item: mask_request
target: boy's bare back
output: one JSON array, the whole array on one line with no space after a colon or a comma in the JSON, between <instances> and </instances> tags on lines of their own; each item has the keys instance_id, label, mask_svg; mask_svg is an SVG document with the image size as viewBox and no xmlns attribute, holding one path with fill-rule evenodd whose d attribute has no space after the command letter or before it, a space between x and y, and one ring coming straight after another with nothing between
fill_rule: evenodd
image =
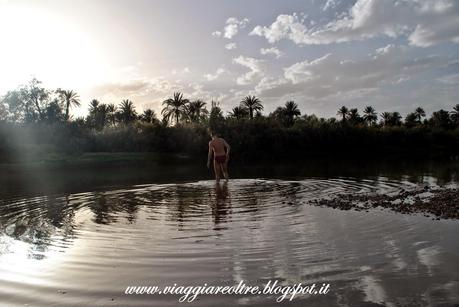
<instances>
[{"instance_id":1,"label":"boy's bare back","mask_svg":"<svg viewBox=\"0 0 459 307\"><path fill-rule=\"evenodd\" d=\"M225 149L229 147L229 146L225 140L217 137L218 138L213 138L209 143L209 145L212 149L214 153L214 156L222 156L226 155L226 153Z\"/></svg>"},{"instance_id":2,"label":"boy's bare back","mask_svg":"<svg viewBox=\"0 0 459 307\"><path fill-rule=\"evenodd\" d=\"M217 182L219 182L221 176L220 175L222 172L227 182L229 178L228 171L227 167L231 148L229 144L222 138L219 138L217 134L211 131L210 133L212 138L209 144L208 156L207 167L210 168L212 156L213 154L213 162L215 177Z\"/></svg>"}]
</instances>

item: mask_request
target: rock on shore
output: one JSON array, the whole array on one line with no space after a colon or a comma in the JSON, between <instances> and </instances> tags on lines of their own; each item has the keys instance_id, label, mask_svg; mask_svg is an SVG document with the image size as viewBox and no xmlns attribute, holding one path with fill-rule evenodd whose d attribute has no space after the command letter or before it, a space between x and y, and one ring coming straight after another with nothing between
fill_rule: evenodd
<instances>
[{"instance_id":1,"label":"rock on shore","mask_svg":"<svg viewBox=\"0 0 459 307\"><path fill-rule=\"evenodd\" d=\"M427 187L410 191L403 190L399 193L395 195L379 194L340 194L331 199L318 199L309 201L309 204L334 208L344 210L350 210L367 211L373 208L384 208L406 214L410 214L419 213L435 219L459 219L459 190L450 188L432 188Z\"/></svg>"}]
</instances>

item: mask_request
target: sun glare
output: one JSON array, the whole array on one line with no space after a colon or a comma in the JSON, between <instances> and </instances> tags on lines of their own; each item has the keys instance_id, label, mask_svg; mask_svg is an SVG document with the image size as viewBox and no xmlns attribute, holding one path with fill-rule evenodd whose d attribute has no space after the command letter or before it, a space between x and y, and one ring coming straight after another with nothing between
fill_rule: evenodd
<instances>
[{"instance_id":1,"label":"sun glare","mask_svg":"<svg viewBox=\"0 0 459 307\"><path fill-rule=\"evenodd\" d=\"M63 18L43 9L17 6L9 2L5 4L0 4L0 36L1 40L0 57L0 94L28 81L32 77L36 77L48 86L78 89L83 91L90 86L103 80L107 70L107 59L101 53L97 43L81 25L70 23Z\"/></svg>"}]
</instances>

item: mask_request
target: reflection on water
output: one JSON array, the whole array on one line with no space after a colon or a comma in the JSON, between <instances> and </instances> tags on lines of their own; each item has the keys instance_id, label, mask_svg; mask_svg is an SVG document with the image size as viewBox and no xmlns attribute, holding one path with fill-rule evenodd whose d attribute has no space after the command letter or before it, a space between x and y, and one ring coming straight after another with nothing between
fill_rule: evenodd
<instances>
[{"instance_id":1,"label":"reflection on water","mask_svg":"<svg viewBox=\"0 0 459 307\"><path fill-rule=\"evenodd\" d=\"M278 180L238 180L217 184L211 180L188 183L139 185L101 191L3 200L0 205L0 302L9 306L28 304L34 306L65 305L116 306L177 306L177 297L161 296L124 296L124 288L129 285L200 285L204 283L215 285L236 285L241 279L252 285L262 285L271 279L278 279L282 284L330 282L332 286L330 293L321 297L299 297L292 303L301 306L364 306L371 304L394 306L450 305L459 302L458 221L433 221L422 216L411 216L382 211L359 212L313 207L305 204L309 199L336 195L343 192L358 193L374 191L393 193L418 186L406 181L394 181L382 177L371 179L308 179L292 181ZM265 296L253 297L206 296L195 303L202 306L249 304L262 306L277 305L274 298ZM436 181L429 177L425 182Z\"/></svg>"},{"instance_id":2,"label":"reflection on water","mask_svg":"<svg viewBox=\"0 0 459 307\"><path fill-rule=\"evenodd\" d=\"M35 165L27 167L14 165L0 165L0 198L15 196L73 193L99 190L103 191L134 184L200 181L211 177L205 166L194 162L186 162L182 164L165 160L155 164L107 165L96 165L56 167ZM459 182L459 161L454 160L446 161L402 159L394 160L361 160L356 161L323 159L306 159L300 163L277 162L269 164L241 165L231 165L231 177L236 178L286 178L294 180L309 178L376 178L383 177L393 181L408 181L414 183L421 183L434 178L437 184L442 185Z\"/></svg>"}]
</instances>

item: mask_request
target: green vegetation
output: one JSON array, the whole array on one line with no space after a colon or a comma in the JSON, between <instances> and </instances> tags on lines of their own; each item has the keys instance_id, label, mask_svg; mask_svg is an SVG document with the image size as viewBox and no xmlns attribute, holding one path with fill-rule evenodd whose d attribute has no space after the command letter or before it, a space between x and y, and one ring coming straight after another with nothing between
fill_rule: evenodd
<instances>
[{"instance_id":1,"label":"green vegetation","mask_svg":"<svg viewBox=\"0 0 459 307\"><path fill-rule=\"evenodd\" d=\"M181 93L175 93L163 102L162 120L158 119L154 111L148 109L139 114L131 100L125 99L119 105L105 104L93 99L89 104L89 114L84 118L72 118L70 109L81 104L78 94L73 91L59 89L52 91L43 88L38 80L33 79L29 84L9 92L0 99L0 161L58 161L83 160L96 152L115 153L153 153L160 155L199 157L205 163L208 139L208 127L219 131L231 144L234 152L233 161L247 161L291 159L299 160L306 156L361 156L367 158L395 155L419 156L443 154L454 155L459 151L459 104L449 112L444 110L435 111L429 119L422 108L418 108L404 118L397 112L384 112L380 114L371 106L366 106L361 116L358 109L342 106L337 111L337 118L319 118L314 115L302 115L297 103L290 100L270 114L264 115L262 101L254 96L247 96L225 116L219 106L218 102L212 101L208 112L206 102L200 100L190 101Z\"/></svg>"}]
</instances>

